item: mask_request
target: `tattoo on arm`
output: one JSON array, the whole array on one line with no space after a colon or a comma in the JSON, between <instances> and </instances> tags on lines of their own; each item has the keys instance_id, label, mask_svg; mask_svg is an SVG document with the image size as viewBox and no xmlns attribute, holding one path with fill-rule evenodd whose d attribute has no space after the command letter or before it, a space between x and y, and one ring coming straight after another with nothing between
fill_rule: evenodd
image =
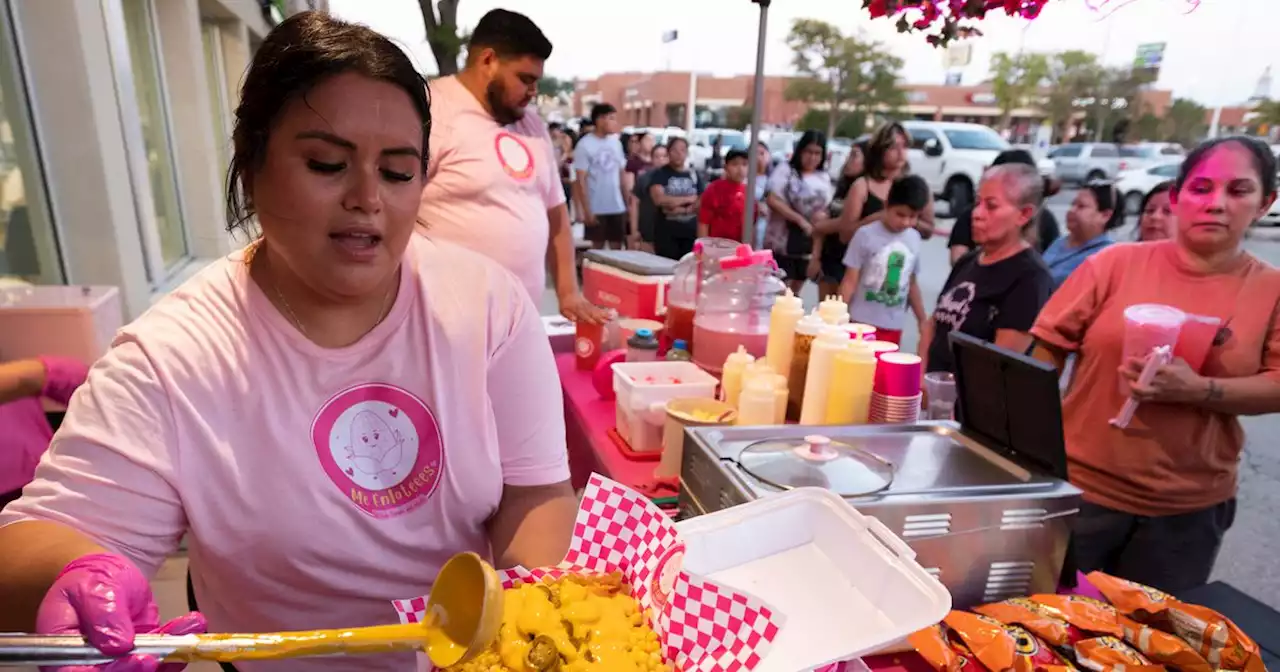
<instances>
[{"instance_id":1,"label":"tattoo on arm","mask_svg":"<svg viewBox=\"0 0 1280 672\"><path fill-rule=\"evenodd\" d=\"M1208 384L1208 390L1206 396L1206 401L1220 401L1223 397L1223 390L1214 380L1210 380Z\"/></svg>"}]
</instances>

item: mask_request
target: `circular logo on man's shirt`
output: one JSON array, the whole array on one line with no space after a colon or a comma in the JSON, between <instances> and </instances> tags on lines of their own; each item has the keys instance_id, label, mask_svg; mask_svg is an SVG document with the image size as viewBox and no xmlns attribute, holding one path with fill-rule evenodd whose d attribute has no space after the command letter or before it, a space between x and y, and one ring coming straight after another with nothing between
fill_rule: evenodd
<instances>
[{"instance_id":1,"label":"circular logo on man's shirt","mask_svg":"<svg viewBox=\"0 0 1280 672\"><path fill-rule=\"evenodd\" d=\"M311 434L321 466L340 491L358 508L375 518L389 518L408 513L427 501L439 484L444 467L442 440L436 419L424 402L403 389L385 384L364 384L344 390L327 401L313 420Z\"/></svg>"},{"instance_id":2,"label":"circular logo on man's shirt","mask_svg":"<svg viewBox=\"0 0 1280 672\"><path fill-rule=\"evenodd\" d=\"M521 181L529 179L533 176L535 165L533 154L523 140L512 134L504 131L498 133L495 138L495 148L498 159L505 171L512 177Z\"/></svg>"}]
</instances>

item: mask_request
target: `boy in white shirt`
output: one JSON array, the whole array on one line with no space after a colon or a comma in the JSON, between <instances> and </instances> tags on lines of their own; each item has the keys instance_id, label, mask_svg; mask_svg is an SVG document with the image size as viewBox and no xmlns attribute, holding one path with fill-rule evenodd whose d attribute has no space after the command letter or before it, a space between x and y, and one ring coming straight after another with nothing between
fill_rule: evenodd
<instances>
[{"instance_id":1,"label":"boy in white shirt","mask_svg":"<svg viewBox=\"0 0 1280 672\"><path fill-rule=\"evenodd\" d=\"M919 213L928 206L930 189L921 177L909 175L894 182L887 196L885 209L880 218L859 228L850 243L844 259L846 270L839 292L849 305L851 321L876 326L876 339L899 344L906 310L908 306L920 325L927 318L917 280L919 253L922 239L915 227Z\"/></svg>"}]
</instances>

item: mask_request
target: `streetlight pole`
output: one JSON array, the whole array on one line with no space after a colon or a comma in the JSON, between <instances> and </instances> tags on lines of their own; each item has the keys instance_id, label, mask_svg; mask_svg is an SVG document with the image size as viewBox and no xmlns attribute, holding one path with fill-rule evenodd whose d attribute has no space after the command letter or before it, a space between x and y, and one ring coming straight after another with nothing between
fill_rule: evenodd
<instances>
[{"instance_id":1,"label":"streetlight pole","mask_svg":"<svg viewBox=\"0 0 1280 672\"><path fill-rule=\"evenodd\" d=\"M757 149L762 113L761 109L764 97L764 60L767 37L767 24L768 10L771 0L751 0L760 6L756 63L752 100L751 129L748 170L743 229L743 241L753 244L756 239L755 225L756 219L756 185L758 177L756 168L757 160Z\"/></svg>"}]
</instances>

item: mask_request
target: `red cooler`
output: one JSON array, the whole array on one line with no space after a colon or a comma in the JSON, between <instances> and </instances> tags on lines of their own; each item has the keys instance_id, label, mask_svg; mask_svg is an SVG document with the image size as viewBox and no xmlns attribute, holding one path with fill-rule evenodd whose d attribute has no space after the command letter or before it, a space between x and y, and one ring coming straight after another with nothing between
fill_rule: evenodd
<instances>
[{"instance_id":1,"label":"red cooler","mask_svg":"<svg viewBox=\"0 0 1280 672\"><path fill-rule=\"evenodd\" d=\"M595 305L616 310L621 317L658 320L665 314L667 290L672 280L676 262L650 253L630 250L591 250L586 253L583 265L583 291L586 299Z\"/></svg>"}]
</instances>

